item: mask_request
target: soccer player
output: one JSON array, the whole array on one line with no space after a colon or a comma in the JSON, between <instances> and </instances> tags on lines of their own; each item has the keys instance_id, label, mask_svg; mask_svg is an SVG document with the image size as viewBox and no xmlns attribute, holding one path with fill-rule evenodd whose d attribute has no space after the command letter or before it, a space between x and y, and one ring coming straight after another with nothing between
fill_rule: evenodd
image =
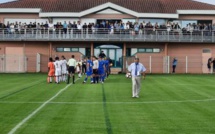
<instances>
[{"instance_id":1,"label":"soccer player","mask_svg":"<svg viewBox=\"0 0 215 134\"><path fill-rule=\"evenodd\" d=\"M109 61L106 57L104 61L105 65L105 78L108 78L109 74L109 69L108 71L109 67Z\"/></svg>"},{"instance_id":2,"label":"soccer player","mask_svg":"<svg viewBox=\"0 0 215 134\"><path fill-rule=\"evenodd\" d=\"M99 64L97 59L94 55L92 58L93 62L93 81L94 83L98 83L99 81L98 70Z\"/></svg>"},{"instance_id":3,"label":"soccer player","mask_svg":"<svg viewBox=\"0 0 215 134\"><path fill-rule=\"evenodd\" d=\"M65 57L64 56L60 57L63 59L61 59L62 69L62 76L61 79L62 77L62 81L66 82L67 68L67 62Z\"/></svg>"},{"instance_id":4,"label":"soccer player","mask_svg":"<svg viewBox=\"0 0 215 134\"><path fill-rule=\"evenodd\" d=\"M103 84L104 83L105 73L105 63L103 59L101 58L103 57L99 57L99 61L98 74L100 78L101 83Z\"/></svg>"},{"instance_id":5,"label":"soccer player","mask_svg":"<svg viewBox=\"0 0 215 134\"><path fill-rule=\"evenodd\" d=\"M78 74L78 77L81 78L82 76L82 61L80 60L79 59L76 66L76 70Z\"/></svg>"},{"instance_id":6,"label":"soccer player","mask_svg":"<svg viewBox=\"0 0 215 134\"><path fill-rule=\"evenodd\" d=\"M59 57L56 57L55 60L54 64L55 66L55 74L56 78L56 82L58 85L61 80L61 74L62 70L61 72L62 65L60 59L59 61Z\"/></svg>"},{"instance_id":7,"label":"soccer player","mask_svg":"<svg viewBox=\"0 0 215 134\"><path fill-rule=\"evenodd\" d=\"M90 58L89 56L87 59L87 64L86 68L87 66L86 71L86 77L83 83L84 85L87 81L89 76L91 79L91 85L93 82L93 76L92 78L93 70L93 63L91 59Z\"/></svg>"},{"instance_id":8,"label":"soccer player","mask_svg":"<svg viewBox=\"0 0 215 134\"><path fill-rule=\"evenodd\" d=\"M74 58L76 57L73 55L72 55L70 60L69 58L69 62L68 60L67 64L69 66L68 70L69 72L67 82L68 85L69 83L71 75L73 78L73 84L75 84L75 77L74 73L75 75L76 64L76 60Z\"/></svg>"},{"instance_id":9,"label":"soccer player","mask_svg":"<svg viewBox=\"0 0 215 134\"><path fill-rule=\"evenodd\" d=\"M48 76L47 81L48 83L52 83L52 77L55 77L55 67L53 61L53 60L50 56L48 66Z\"/></svg>"}]
</instances>

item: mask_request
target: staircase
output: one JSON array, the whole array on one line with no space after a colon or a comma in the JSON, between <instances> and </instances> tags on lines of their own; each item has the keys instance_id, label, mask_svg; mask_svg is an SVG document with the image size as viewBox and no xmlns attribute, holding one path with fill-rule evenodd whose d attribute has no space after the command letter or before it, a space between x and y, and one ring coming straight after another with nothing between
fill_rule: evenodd
<instances>
[{"instance_id":1,"label":"staircase","mask_svg":"<svg viewBox=\"0 0 215 134\"><path fill-rule=\"evenodd\" d=\"M122 68L111 68L111 74L117 74L122 71Z\"/></svg>"}]
</instances>

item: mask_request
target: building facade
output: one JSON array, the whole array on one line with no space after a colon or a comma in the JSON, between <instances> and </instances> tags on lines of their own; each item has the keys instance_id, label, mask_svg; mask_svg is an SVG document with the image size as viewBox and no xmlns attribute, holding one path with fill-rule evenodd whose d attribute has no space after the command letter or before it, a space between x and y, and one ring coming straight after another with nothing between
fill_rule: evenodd
<instances>
[{"instance_id":1,"label":"building facade","mask_svg":"<svg viewBox=\"0 0 215 134\"><path fill-rule=\"evenodd\" d=\"M84 56L97 56L102 51L115 62L113 70L117 72L124 71L134 57L139 57L141 61L146 67L148 73L171 73L172 60L176 57L178 61L176 73L208 73L207 64L208 59L215 56L215 38L214 34L215 26L215 6L192 1L193 0L165 0L138 0L134 2L130 2L126 0L108 0L94 1L82 0L78 1L74 0L63 0L57 2L53 0L44 1L30 0L19 0L17 1L0 4L0 60L0 72L47 72L47 66L48 58L63 55L68 59L73 53L76 58L81 60Z\"/></svg>"}]
</instances>

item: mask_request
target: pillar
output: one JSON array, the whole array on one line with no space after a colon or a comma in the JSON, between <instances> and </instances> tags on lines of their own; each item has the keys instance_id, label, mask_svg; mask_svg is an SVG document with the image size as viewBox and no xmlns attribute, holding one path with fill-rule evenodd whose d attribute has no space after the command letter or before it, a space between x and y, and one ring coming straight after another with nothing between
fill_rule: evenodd
<instances>
[{"instance_id":1,"label":"pillar","mask_svg":"<svg viewBox=\"0 0 215 134\"><path fill-rule=\"evenodd\" d=\"M126 51L127 47L125 42L123 45L123 56L126 56Z\"/></svg>"},{"instance_id":2,"label":"pillar","mask_svg":"<svg viewBox=\"0 0 215 134\"><path fill-rule=\"evenodd\" d=\"M52 49L52 44L53 43L49 42L49 57L52 57L52 53L53 47Z\"/></svg>"},{"instance_id":3,"label":"pillar","mask_svg":"<svg viewBox=\"0 0 215 134\"><path fill-rule=\"evenodd\" d=\"M165 43L164 52L164 56L168 56L168 43Z\"/></svg>"},{"instance_id":4,"label":"pillar","mask_svg":"<svg viewBox=\"0 0 215 134\"><path fill-rule=\"evenodd\" d=\"M92 42L90 46L91 46L91 56L95 55L94 54L94 46Z\"/></svg>"}]
</instances>

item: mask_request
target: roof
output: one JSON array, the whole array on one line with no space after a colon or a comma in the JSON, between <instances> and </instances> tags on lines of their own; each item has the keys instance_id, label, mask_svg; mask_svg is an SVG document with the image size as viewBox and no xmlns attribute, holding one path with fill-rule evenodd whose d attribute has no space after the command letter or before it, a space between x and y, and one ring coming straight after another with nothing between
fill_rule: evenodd
<instances>
[{"instance_id":1,"label":"roof","mask_svg":"<svg viewBox=\"0 0 215 134\"><path fill-rule=\"evenodd\" d=\"M14 1L0 4L0 8L39 8L44 12L79 12L90 9L109 2L123 7L136 12L143 13L176 13L178 9L179 10L215 10L215 6L213 5L203 3L190 0L16 0L18 1Z\"/></svg>"}]
</instances>

